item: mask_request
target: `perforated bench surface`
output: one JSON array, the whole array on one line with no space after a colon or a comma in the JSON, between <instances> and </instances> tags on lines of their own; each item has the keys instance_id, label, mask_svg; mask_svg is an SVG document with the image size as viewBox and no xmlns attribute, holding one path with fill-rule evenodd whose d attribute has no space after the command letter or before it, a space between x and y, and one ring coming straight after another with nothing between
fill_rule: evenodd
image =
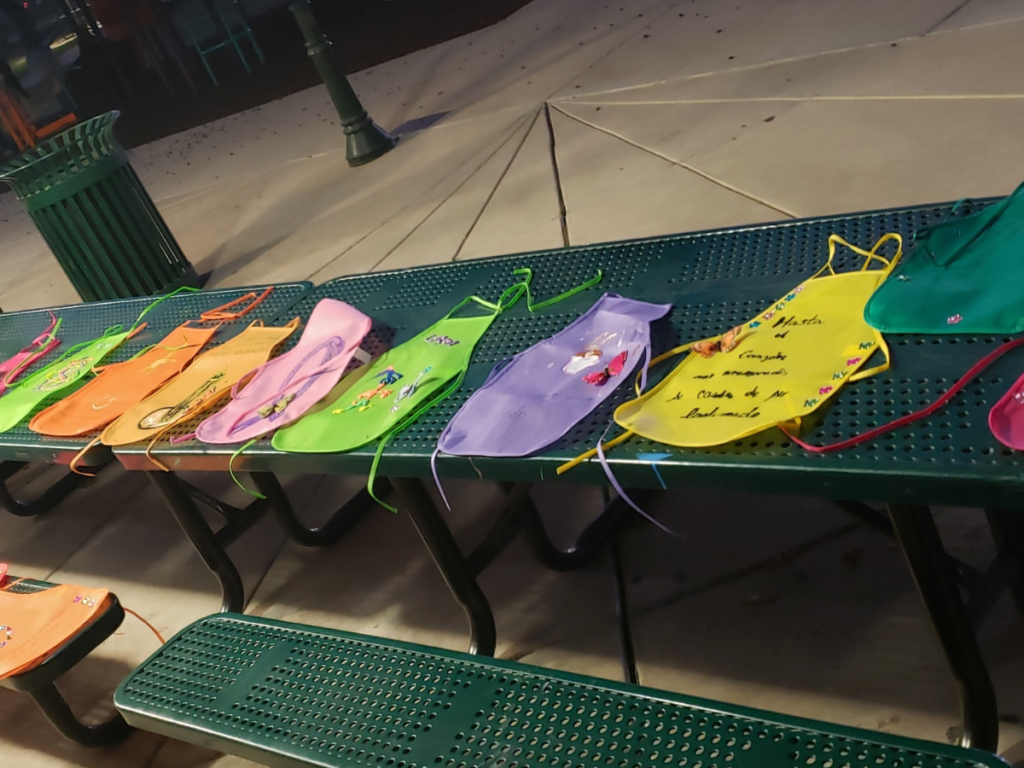
<instances>
[{"instance_id":1,"label":"perforated bench surface","mask_svg":"<svg viewBox=\"0 0 1024 768\"><path fill-rule=\"evenodd\" d=\"M601 285L531 316L522 302L498 318L477 347L462 388L423 416L388 444L380 469L381 476L430 477L430 458L443 428L498 362L561 330L585 311L605 291L649 301L673 303L672 313L651 328L656 355L683 343L721 333L749 319L817 271L826 260L828 236L834 232L854 244L869 247L888 231L902 234L907 253L914 249L912 236L919 228L978 209L985 200L952 212L952 204L929 205L609 243L338 278L318 287L293 309L306 316L321 298L346 300L372 317L374 326L363 347L373 355L416 335L472 293L493 301L514 280L513 269L531 267L535 297L546 300L604 271ZM1024 369L1024 350L1006 355L933 416L850 449L822 455L807 453L774 429L710 449L674 449L635 437L607 454L617 476L625 487L658 487L659 479L643 455L666 452L657 469L669 487L707 486L868 501L985 506L1024 510L1024 454L999 445L987 427L987 413ZM816 445L836 442L913 412L940 396L973 364L1006 340L1000 336L962 335L886 335L894 356L891 371L845 386L827 406L804 420L803 437ZM535 482L554 479L557 466L593 447L612 419L613 410L632 395L629 386L620 386L610 398L545 452L525 459L438 457L440 476ZM291 473L364 474L370 469L375 444L343 454L282 454L261 439L234 462L234 469ZM236 446L206 446L195 440L178 444L160 443L153 452L167 467L225 471ZM604 484L608 482L596 460L563 476L570 481ZM114 452L129 468L149 468L143 446L128 446ZM841 271L859 269L862 258L841 248L834 264ZM651 373L652 386L675 365L668 362ZM181 433L194 432L194 425L182 425Z\"/></svg>"},{"instance_id":2,"label":"perforated bench surface","mask_svg":"<svg viewBox=\"0 0 1024 768\"><path fill-rule=\"evenodd\" d=\"M945 768L1006 765L992 754L765 712L482 657L235 614L222 614L201 620L180 633L125 679L115 695L115 704L132 726L275 766L384 766L398 768L792 768Z\"/></svg>"}]
</instances>

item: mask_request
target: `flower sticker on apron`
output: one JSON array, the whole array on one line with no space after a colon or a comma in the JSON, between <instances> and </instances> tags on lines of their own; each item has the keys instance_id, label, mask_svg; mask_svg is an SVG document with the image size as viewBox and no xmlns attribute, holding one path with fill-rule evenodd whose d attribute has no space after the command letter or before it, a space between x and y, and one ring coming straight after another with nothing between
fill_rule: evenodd
<instances>
[{"instance_id":1,"label":"flower sticker on apron","mask_svg":"<svg viewBox=\"0 0 1024 768\"><path fill-rule=\"evenodd\" d=\"M599 364L604 353L601 348L619 336L619 332L605 332L596 336L585 346L583 350L572 355L569 361L562 369L564 373L574 375L582 371Z\"/></svg>"},{"instance_id":2,"label":"flower sticker on apron","mask_svg":"<svg viewBox=\"0 0 1024 768\"><path fill-rule=\"evenodd\" d=\"M563 371L567 374L576 374L599 363L602 356L601 350L597 349L586 349L573 355L568 363L563 367Z\"/></svg>"}]
</instances>

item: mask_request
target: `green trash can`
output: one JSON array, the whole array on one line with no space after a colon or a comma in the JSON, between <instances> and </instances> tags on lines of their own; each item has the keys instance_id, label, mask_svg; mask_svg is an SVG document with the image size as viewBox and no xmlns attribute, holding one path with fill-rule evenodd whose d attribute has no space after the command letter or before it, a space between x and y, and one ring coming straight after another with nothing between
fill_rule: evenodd
<instances>
[{"instance_id":1,"label":"green trash can","mask_svg":"<svg viewBox=\"0 0 1024 768\"><path fill-rule=\"evenodd\" d=\"M0 170L0 180L10 183L82 299L92 301L163 293L182 286L200 287L200 280L173 237L130 164L126 152L113 136L113 126L120 113L115 111L84 121L54 136L18 156Z\"/></svg>"}]
</instances>

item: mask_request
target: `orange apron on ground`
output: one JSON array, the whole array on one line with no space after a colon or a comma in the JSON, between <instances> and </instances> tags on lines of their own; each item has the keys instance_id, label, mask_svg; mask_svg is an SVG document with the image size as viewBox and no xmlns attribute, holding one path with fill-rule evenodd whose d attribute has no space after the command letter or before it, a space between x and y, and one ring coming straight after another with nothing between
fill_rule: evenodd
<instances>
[{"instance_id":1,"label":"orange apron on ground","mask_svg":"<svg viewBox=\"0 0 1024 768\"><path fill-rule=\"evenodd\" d=\"M25 594L0 590L0 679L23 673L42 664L93 621L111 602L109 591L105 589L87 589L70 585L59 585L43 591Z\"/></svg>"}]
</instances>

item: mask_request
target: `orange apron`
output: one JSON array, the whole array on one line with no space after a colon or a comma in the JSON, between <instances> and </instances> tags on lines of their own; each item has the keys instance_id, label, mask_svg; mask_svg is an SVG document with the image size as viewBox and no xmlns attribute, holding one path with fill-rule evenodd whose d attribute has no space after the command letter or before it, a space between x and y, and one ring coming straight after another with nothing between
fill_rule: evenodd
<instances>
[{"instance_id":1,"label":"orange apron","mask_svg":"<svg viewBox=\"0 0 1024 768\"><path fill-rule=\"evenodd\" d=\"M132 359L94 369L99 375L68 397L58 401L40 412L30 421L29 428L40 434L62 437L72 437L98 432L159 388L188 365L210 340L218 328L189 328L186 324L179 327L151 349Z\"/></svg>"},{"instance_id":2,"label":"orange apron","mask_svg":"<svg viewBox=\"0 0 1024 768\"><path fill-rule=\"evenodd\" d=\"M109 606L111 598L107 589L86 589L70 585L59 585L43 591L25 594L0 591L0 679L23 673L40 665L62 648Z\"/></svg>"},{"instance_id":3,"label":"orange apron","mask_svg":"<svg viewBox=\"0 0 1024 768\"><path fill-rule=\"evenodd\" d=\"M154 393L129 409L102 432L101 440L106 446L119 446L150 439L150 447L164 434L174 427L213 407L249 374L272 357L276 348L292 334L299 324L300 319L296 318L283 327L264 327L261 321L256 321L240 334L221 345L201 354L183 371Z\"/></svg>"}]
</instances>

